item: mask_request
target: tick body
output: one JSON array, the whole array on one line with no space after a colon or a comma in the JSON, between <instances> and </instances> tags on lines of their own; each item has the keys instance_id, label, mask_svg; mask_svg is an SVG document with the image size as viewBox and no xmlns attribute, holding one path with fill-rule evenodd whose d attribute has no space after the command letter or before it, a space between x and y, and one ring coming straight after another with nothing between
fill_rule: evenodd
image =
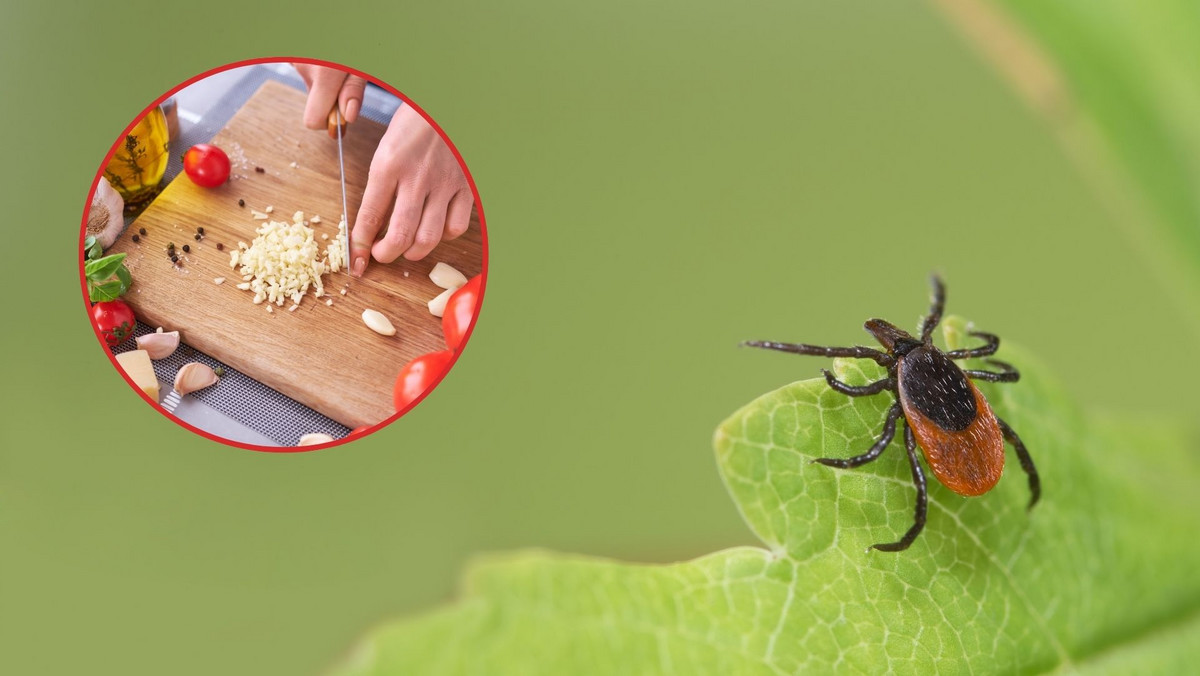
<instances>
[{"instance_id":1,"label":"tick body","mask_svg":"<svg viewBox=\"0 0 1200 676\"><path fill-rule=\"evenodd\" d=\"M1040 483L1036 468L1019 436L995 413L973 381L1016 382L1020 375L1011 365L991 358L986 361L998 371L960 369L954 360L992 356L1000 346L998 336L976 331L969 334L984 341L983 346L944 352L932 344L932 333L940 322L945 302L945 289L940 279L934 276L932 309L923 321L919 338L881 319L870 319L863 327L884 347L883 351L865 347L830 347L751 340L743 345L806 355L871 359L887 369L887 377L864 386L852 386L838 380L828 371L822 371L831 388L849 396L869 396L891 391L896 401L888 411L881 433L872 447L862 454L848 459L822 458L813 462L844 469L860 466L878 458L895 437L898 421L903 427L905 443L917 497L912 528L897 542L872 545L883 552L907 549L925 526L927 508L926 478L915 449L919 446L933 475L949 489L963 496L983 495L997 484L1004 468L1004 441L1011 443L1027 476L1031 494L1030 509L1040 498Z\"/></svg>"}]
</instances>

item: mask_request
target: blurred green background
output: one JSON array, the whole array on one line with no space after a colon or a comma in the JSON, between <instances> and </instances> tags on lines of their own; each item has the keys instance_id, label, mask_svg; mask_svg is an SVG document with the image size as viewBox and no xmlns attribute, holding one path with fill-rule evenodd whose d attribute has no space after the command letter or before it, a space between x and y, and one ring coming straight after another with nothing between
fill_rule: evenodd
<instances>
[{"instance_id":1,"label":"blurred green background","mask_svg":"<svg viewBox=\"0 0 1200 676\"><path fill-rule=\"evenodd\" d=\"M719 484L710 439L717 422L760 393L819 372L823 361L736 349L743 338L862 343L862 321L878 315L910 327L927 307L927 273L940 269L949 283L949 310L1038 353L1087 407L1194 414L1194 335L1118 222L1040 121L934 8L920 3L835 2L645 3L626 0L591 6L361 3L284 9L240 3L80 5L65 16L50 5L9 4L0 23L7 216L6 385L0 394L0 674L318 674L374 622L449 601L463 562L476 552L534 546L641 561L673 561L753 540ZM268 55L297 55L336 60L386 80L420 103L450 135L473 171L490 228L491 262L484 311L470 345L449 378L414 413L365 441L319 453L281 456L233 449L195 437L145 406L113 371L88 327L78 286L75 246L88 186L114 137L147 103L186 78L229 61Z\"/></svg>"}]
</instances>

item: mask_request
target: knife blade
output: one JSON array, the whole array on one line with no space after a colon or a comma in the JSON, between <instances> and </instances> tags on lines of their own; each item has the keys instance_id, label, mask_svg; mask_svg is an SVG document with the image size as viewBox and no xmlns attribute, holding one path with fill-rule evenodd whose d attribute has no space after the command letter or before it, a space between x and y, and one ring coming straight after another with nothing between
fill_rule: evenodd
<instances>
[{"instance_id":1,"label":"knife blade","mask_svg":"<svg viewBox=\"0 0 1200 676\"><path fill-rule=\"evenodd\" d=\"M344 266L349 277L350 260L349 227L343 149L343 136L345 125L336 101L330 113L328 120L329 130L331 136L335 135L334 131L336 128L336 136L338 147L339 172L342 200L342 206L341 223L345 223L345 230L343 237Z\"/></svg>"}]
</instances>

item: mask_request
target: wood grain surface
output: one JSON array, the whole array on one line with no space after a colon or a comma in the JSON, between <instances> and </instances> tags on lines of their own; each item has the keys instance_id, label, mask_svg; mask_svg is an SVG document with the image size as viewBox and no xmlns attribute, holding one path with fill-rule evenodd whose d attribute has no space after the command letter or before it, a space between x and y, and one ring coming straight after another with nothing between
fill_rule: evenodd
<instances>
[{"instance_id":1,"label":"wood grain surface","mask_svg":"<svg viewBox=\"0 0 1200 676\"><path fill-rule=\"evenodd\" d=\"M253 293L235 288L242 276L229 266L230 252L241 241L250 244L263 221L252 219L251 211L274 207L270 220L291 222L295 210L322 217L320 224L311 224L323 250L336 236L341 206L337 146L324 132L304 129L301 122L305 94L278 83L266 82L212 141L227 152L233 165L230 182L213 190L196 186L181 172L127 230L107 253L124 253L135 283L125 297L143 323L180 331L183 341L348 427L374 424L394 414L391 389L401 366L420 354L445 349L440 320L429 313L426 303L442 291L427 276L436 262L446 262L470 277L481 273L483 256L481 227L475 210L468 232L456 240L444 241L422 261L371 262L363 279L353 279L344 271L324 276L326 296L318 299L307 293L298 309L289 313L290 301L268 313L267 304L253 305ZM385 127L360 117L344 137L346 186L351 222L364 192L370 162ZM389 338L373 332L360 319L367 307L384 313L398 330ZM168 243L192 248L175 268L166 254ZM193 239L199 226L206 231L201 242ZM144 228L137 244L130 238Z\"/></svg>"}]
</instances>

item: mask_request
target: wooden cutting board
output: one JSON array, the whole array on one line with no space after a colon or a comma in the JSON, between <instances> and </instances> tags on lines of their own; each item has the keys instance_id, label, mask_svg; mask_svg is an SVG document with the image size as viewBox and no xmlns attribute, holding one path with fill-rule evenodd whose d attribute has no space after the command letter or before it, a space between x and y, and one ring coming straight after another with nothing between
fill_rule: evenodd
<instances>
[{"instance_id":1,"label":"wooden cutting board","mask_svg":"<svg viewBox=\"0 0 1200 676\"><path fill-rule=\"evenodd\" d=\"M482 233L476 210L467 233L455 240L444 241L422 261L371 262L363 279L351 279L345 271L324 276L326 296L318 299L307 293L298 309L289 313L290 301L268 313L267 304L253 305L252 292L236 289L242 277L229 266L230 252L241 242L251 243L262 221L252 219L251 211L274 207L269 220L291 222L294 211L320 216L321 223L310 223L323 250L336 237L341 205L337 145L325 132L304 129L301 120L306 95L282 84L267 81L211 142L225 150L232 162L231 180L215 190L198 187L181 172L109 249L108 253L125 252L134 283L125 299L144 323L179 331L183 341L350 428L378 423L393 414L392 391L395 377L404 364L420 354L445 349L440 320L429 313L427 302L442 292L427 276L437 262L447 262L469 278L482 270ZM364 193L369 165L385 127L360 117L344 136L346 186L351 222ZM384 313L398 331L387 338L370 330L360 318L367 307ZM183 266L175 268L165 251L174 242ZM206 232L201 242L193 239L199 226ZM131 238L144 229L136 244Z\"/></svg>"}]
</instances>

